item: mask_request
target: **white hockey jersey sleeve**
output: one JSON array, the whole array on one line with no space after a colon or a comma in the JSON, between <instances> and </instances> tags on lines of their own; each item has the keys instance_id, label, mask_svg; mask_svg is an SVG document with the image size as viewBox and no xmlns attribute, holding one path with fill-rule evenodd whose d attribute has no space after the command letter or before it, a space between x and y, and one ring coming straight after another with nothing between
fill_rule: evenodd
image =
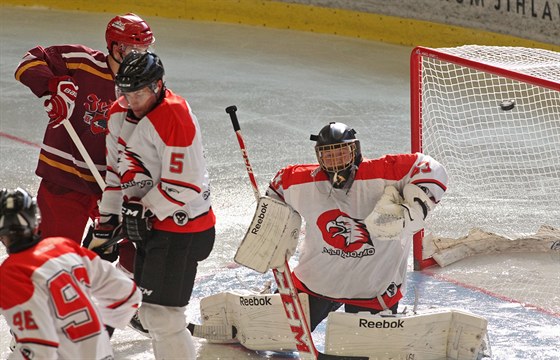
<instances>
[{"instance_id":1,"label":"white hockey jersey sleeve","mask_svg":"<svg viewBox=\"0 0 560 360\"><path fill-rule=\"evenodd\" d=\"M101 214L120 214L122 202L122 194L120 184L120 177L118 173L118 143L124 121L126 117L126 110L121 108L116 101L112 106L108 123L108 132L106 138L106 160L107 168L105 182L106 180L106 187L103 193L99 208Z\"/></svg>"},{"instance_id":2,"label":"white hockey jersey sleeve","mask_svg":"<svg viewBox=\"0 0 560 360\"><path fill-rule=\"evenodd\" d=\"M134 282L130 279L121 271L115 268L111 263L96 256L91 261L92 270L91 289L92 296L96 299L99 311L105 325L108 325L114 328L122 328L126 327L141 302L141 293Z\"/></svg>"},{"instance_id":3,"label":"white hockey jersey sleeve","mask_svg":"<svg viewBox=\"0 0 560 360\"><path fill-rule=\"evenodd\" d=\"M410 183L429 190L431 198L435 204L439 203L447 189L448 175L443 165L429 155L417 153L417 158L409 173L403 180L403 186Z\"/></svg>"}]
</instances>

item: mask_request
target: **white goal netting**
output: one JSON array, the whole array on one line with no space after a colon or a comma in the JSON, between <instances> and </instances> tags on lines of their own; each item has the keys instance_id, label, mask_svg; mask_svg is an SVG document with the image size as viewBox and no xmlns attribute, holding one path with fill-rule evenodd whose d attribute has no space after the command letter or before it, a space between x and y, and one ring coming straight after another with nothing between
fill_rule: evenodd
<instances>
[{"instance_id":1,"label":"white goal netting","mask_svg":"<svg viewBox=\"0 0 560 360\"><path fill-rule=\"evenodd\" d=\"M438 237L458 239L477 228L511 239L533 237L544 224L553 242L560 239L560 235L549 227L560 228L560 53L539 49L469 45L460 47L434 49L418 48L413 51L411 65L413 151L423 151L444 164L450 174L449 189L441 203L430 216L425 233ZM432 241L424 241L423 258L430 258L437 249Z\"/></svg>"}]
</instances>

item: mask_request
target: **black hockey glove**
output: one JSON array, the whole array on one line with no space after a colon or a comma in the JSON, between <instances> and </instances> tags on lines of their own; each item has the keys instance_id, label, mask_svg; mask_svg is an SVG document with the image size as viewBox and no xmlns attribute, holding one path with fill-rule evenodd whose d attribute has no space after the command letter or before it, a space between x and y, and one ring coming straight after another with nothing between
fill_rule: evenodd
<instances>
[{"instance_id":1,"label":"black hockey glove","mask_svg":"<svg viewBox=\"0 0 560 360\"><path fill-rule=\"evenodd\" d=\"M83 242L83 246L95 252L104 260L112 262L116 261L119 255L119 248L118 243L114 242L121 240L123 236L120 223L117 215L101 215L100 219L96 219L94 223L90 228Z\"/></svg>"},{"instance_id":2,"label":"black hockey glove","mask_svg":"<svg viewBox=\"0 0 560 360\"><path fill-rule=\"evenodd\" d=\"M136 242L141 242L147 239L150 233L151 227L151 218L153 214L149 209L145 208L143 204L139 201L133 201L123 202L122 208L123 226L124 235L131 241Z\"/></svg>"}]
</instances>

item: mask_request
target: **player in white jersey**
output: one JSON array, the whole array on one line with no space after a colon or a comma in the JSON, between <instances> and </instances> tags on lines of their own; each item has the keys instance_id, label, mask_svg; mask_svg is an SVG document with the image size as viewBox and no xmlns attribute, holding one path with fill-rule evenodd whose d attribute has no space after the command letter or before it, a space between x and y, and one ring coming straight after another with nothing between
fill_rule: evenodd
<instances>
[{"instance_id":1,"label":"player in white jersey","mask_svg":"<svg viewBox=\"0 0 560 360\"><path fill-rule=\"evenodd\" d=\"M107 145L107 186L103 194L100 209L102 219L115 219L122 213L122 226L127 238L135 243L137 249L133 276L143 293L143 303L138 312L142 325L150 332L155 358L196 358L194 343L187 328L185 311L192 293L198 262L207 258L213 247L215 235L215 219L210 200L209 178L204 157L200 127L186 100L166 88L163 81L164 69L159 57L152 52L130 54L125 57L115 78L119 98L110 111ZM109 238L99 226L90 246L97 246Z\"/></svg>"},{"instance_id":2,"label":"player in white jersey","mask_svg":"<svg viewBox=\"0 0 560 360\"><path fill-rule=\"evenodd\" d=\"M141 295L134 282L99 256L68 238L52 237L41 239L36 230L40 221L35 198L19 188L15 190L1 189L0 194L0 240L6 246L8 257L0 266L0 310L16 339L16 347L8 359L99 359L108 360L114 358L110 338L114 328L123 328L128 324L141 299Z\"/></svg>"},{"instance_id":3,"label":"player in white jersey","mask_svg":"<svg viewBox=\"0 0 560 360\"><path fill-rule=\"evenodd\" d=\"M294 269L293 275L296 288L309 294L311 325L312 330L330 313L344 304L346 312L366 311L376 313L385 310L397 311L398 303L405 292L407 264L413 234L423 228L424 219L446 191L447 175L442 165L429 156L420 153L389 155L376 159L364 159L354 130L342 123L330 123L321 129L318 135L312 135L319 164L295 165L288 166L279 171L271 182L266 194L291 206L305 219L305 238L300 245L299 263Z\"/></svg>"}]
</instances>

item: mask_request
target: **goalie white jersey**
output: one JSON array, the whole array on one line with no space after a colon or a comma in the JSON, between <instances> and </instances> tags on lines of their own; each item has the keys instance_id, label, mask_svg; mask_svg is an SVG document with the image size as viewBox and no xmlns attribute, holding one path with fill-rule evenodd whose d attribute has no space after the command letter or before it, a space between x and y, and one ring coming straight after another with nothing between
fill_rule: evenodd
<instances>
[{"instance_id":1,"label":"goalie white jersey","mask_svg":"<svg viewBox=\"0 0 560 360\"><path fill-rule=\"evenodd\" d=\"M388 185L393 185L401 192L406 184L412 183L428 189L435 203L439 202L446 189L447 175L442 165L429 156L420 153L410 154L387 155L378 159L364 159L357 169L351 189L334 189L326 173L320 170L317 164L289 166L277 172L266 194L284 201L295 209L305 220L305 239L301 245L299 263L294 269L294 282L299 289L308 293L359 306L380 310L393 306L404 295L408 256L413 236L402 234L398 241L381 241L370 235L363 221L373 210Z\"/></svg>"},{"instance_id":2,"label":"goalie white jersey","mask_svg":"<svg viewBox=\"0 0 560 360\"><path fill-rule=\"evenodd\" d=\"M136 310L141 299L141 295L134 282L126 277L122 272L87 249L79 246L69 239L52 237L43 240L34 246L23 251L11 254L0 267L0 281L2 288L0 295L0 309L17 340L17 346L9 359L113 359L113 353L105 325L115 328L125 328Z\"/></svg>"}]
</instances>

